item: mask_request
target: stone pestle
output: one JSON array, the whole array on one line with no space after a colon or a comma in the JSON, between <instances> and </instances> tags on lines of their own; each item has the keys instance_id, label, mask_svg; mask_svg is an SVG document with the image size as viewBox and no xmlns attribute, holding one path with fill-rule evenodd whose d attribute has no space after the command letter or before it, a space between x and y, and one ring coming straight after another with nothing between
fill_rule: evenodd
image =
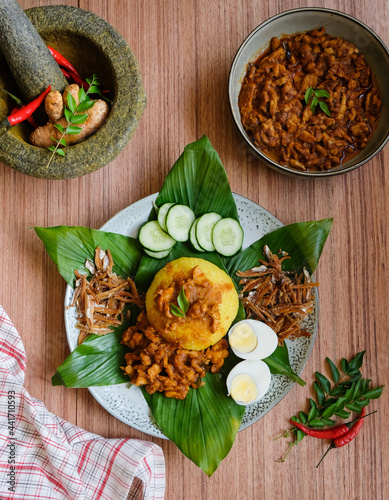
<instances>
[{"instance_id":1,"label":"stone pestle","mask_svg":"<svg viewBox=\"0 0 389 500\"><path fill-rule=\"evenodd\" d=\"M51 55L44 42L22 9L15 0L0 0L0 49L16 82L26 104L34 99L50 85L55 89L62 92L68 83L58 65ZM44 117L42 112L40 118Z\"/></svg>"}]
</instances>

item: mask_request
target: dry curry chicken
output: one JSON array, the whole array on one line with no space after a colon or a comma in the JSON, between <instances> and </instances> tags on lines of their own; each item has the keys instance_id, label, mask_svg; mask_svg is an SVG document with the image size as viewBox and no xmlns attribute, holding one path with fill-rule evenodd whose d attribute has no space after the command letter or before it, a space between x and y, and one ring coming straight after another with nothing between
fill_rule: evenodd
<instances>
[{"instance_id":1,"label":"dry curry chicken","mask_svg":"<svg viewBox=\"0 0 389 500\"><path fill-rule=\"evenodd\" d=\"M381 109L381 101L369 66L355 45L344 39L327 35L324 28L280 38L272 38L269 48L250 65L244 79L239 98L239 105L242 123L256 147L276 162L301 171L324 171L335 167L354 156L365 147L376 127ZM312 106L312 92L320 90L319 94L328 96L319 98L328 108L328 114L319 107Z\"/></svg>"}]
</instances>

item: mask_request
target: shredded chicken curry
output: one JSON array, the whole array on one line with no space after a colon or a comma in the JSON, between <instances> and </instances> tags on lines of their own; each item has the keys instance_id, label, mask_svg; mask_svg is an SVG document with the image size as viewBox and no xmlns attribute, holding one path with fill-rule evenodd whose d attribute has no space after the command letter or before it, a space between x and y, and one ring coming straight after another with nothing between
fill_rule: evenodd
<instances>
[{"instance_id":1,"label":"shredded chicken curry","mask_svg":"<svg viewBox=\"0 0 389 500\"><path fill-rule=\"evenodd\" d=\"M272 38L269 48L250 66L244 79L239 99L242 124L257 148L275 161L301 171L325 171L341 164L360 152L365 147L377 125L381 106L381 101L369 66L356 46L349 41L326 34L324 27L309 32L292 35L280 39ZM309 88L327 91L331 96L319 99L328 104L329 116L318 106L312 111L310 104L305 102L305 94Z\"/></svg>"}]
</instances>

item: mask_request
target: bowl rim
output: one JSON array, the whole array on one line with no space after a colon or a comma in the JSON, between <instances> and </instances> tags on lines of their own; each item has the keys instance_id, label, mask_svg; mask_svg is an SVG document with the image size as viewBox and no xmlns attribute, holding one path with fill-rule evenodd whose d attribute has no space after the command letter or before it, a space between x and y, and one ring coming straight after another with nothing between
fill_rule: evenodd
<instances>
[{"instance_id":1,"label":"bowl rim","mask_svg":"<svg viewBox=\"0 0 389 500\"><path fill-rule=\"evenodd\" d=\"M366 158L349 167L337 170L332 169L325 171L299 171L283 165L281 165L267 156L250 141L241 123L240 117L235 116L233 109L233 101L232 76L236 70L238 58L246 45L256 34L260 30L265 26L278 19L294 13L309 12L323 12L346 18L358 25L365 30L378 41L386 53L389 60L389 49L383 41L371 28L361 21L349 14L333 9L318 7L300 7L281 12L267 19L252 30L239 46L236 52L231 65L228 78L228 94L230 111L240 134L252 151L264 161L270 167L282 173L303 177L314 178L329 177L347 173L360 167L369 161L380 152L389 140L389 129L380 143Z\"/></svg>"}]
</instances>

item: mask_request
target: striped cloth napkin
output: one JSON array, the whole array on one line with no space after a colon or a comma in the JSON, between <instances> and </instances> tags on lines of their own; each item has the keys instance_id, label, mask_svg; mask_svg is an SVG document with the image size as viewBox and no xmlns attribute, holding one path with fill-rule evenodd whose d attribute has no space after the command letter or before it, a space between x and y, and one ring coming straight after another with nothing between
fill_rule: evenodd
<instances>
[{"instance_id":1,"label":"striped cloth napkin","mask_svg":"<svg viewBox=\"0 0 389 500\"><path fill-rule=\"evenodd\" d=\"M0 496L1 500L16 499L63 500L67 499L82 500L104 499L109 500L140 500L163 499L165 488L165 464L161 448L153 443L132 439L106 439L86 431L50 413L42 402L32 397L23 387L26 358L24 348L18 333L2 307L0 305Z\"/></svg>"}]
</instances>

